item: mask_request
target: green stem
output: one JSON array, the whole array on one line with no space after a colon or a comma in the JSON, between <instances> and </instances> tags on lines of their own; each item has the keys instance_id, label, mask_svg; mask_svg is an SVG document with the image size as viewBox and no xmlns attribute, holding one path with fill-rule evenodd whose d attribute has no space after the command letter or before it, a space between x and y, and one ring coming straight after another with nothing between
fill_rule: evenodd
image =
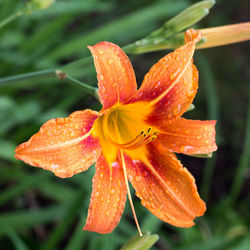
<instances>
[{"instance_id":1,"label":"green stem","mask_svg":"<svg viewBox=\"0 0 250 250\"><path fill-rule=\"evenodd\" d=\"M16 83L20 82L24 80L39 79L37 78L43 77L56 76L56 70L54 69L49 69L47 70L43 70L29 73L21 74L13 76L1 78L0 81L0 87L4 86L10 83Z\"/></svg>"},{"instance_id":2,"label":"green stem","mask_svg":"<svg viewBox=\"0 0 250 250\"><path fill-rule=\"evenodd\" d=\"M8 17L0 22L0 29L2 28L17 18L22 15L23 15L23 13L19 11L18 12Z\"/></svg>"},{"instance_id":3,"label":"green stem","mask_svg":"<svg viewBox=\"0 0 250 250\"><path fill-rule=\"evenodd\" d=\"M8 77L0 78L0 87L2 87L10 83L18 83L25 80L38 79L42 77L55 77L57 76L56 69L48 69L46 70L36 71L34 72L22 74L17 75ZM74 68L75 68L88 64L92 61L92 57L90 56L85 58L84 58L65 65L61 67L62 72L66 72Z\"/></svg>"},{"instance_id":4,"label":"green stem","mask_svg":"<svg viewBox=\"0 0 250 250\"><path fill-rule=\"evenodd\" d=\"M98 100L99 100L98 91L98 89L80 81L63 72L57 69L56 74L59 79L69 83L73 85L73 86L80 87L82 89L84 89L84 91L90 94L96 98Z\"/></svg>"}]
</instances>

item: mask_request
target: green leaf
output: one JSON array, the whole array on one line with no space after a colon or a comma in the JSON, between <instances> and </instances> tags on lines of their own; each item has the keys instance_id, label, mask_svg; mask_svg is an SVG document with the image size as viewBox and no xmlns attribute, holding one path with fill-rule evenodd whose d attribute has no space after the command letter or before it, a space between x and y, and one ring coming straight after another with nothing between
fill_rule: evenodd
<instances>
[{"instance_id":1,"label":"green leaf","mask_svg":"<svg viewBox=\"0 0 250 250\"><path fill-rule=\"evenodd\" d=\"M144 236L139 236L138 234L131 238L121 249L122 250L146 250L153 246L159 239L159 236L156 234L151 235L149 232L147 232L142 235Z\"/></svg>"}]
</instances>

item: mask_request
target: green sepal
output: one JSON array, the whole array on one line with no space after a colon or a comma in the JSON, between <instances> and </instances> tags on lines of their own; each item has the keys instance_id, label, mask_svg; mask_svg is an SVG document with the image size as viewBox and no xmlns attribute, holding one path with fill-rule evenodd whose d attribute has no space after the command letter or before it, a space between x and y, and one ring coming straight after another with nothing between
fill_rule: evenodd
<instances>
[{"instance_id":1,"label":"green sepal","mask_svg":"<svg viewBox=\"0 0 250 250\"><path fill-rule=\"evenodd\" d=\"M212 158L213 154L213 152L211 152L207 154L193 154L188 156L190 156L200 158Z\"/></svg>"},{"instance_id":2,"label":"green sepal","mask_svg":"<svg viewBox=\"0 0 250 250\"><path fill-rule=\"evenodd\" d=\"M195 105L194 104L190 104L190 105L186 111L187 112L191 111L195 109Z\"/></svg>"}]
</instances>

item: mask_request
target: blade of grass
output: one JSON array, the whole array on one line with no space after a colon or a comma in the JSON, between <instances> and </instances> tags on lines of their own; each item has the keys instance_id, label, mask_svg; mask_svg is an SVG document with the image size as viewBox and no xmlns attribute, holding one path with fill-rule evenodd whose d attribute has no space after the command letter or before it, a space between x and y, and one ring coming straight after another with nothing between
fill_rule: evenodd
<instances>
[{"instance_id":1,"label":"blade of grass","mask_svg":"<svg viewBox=\"0 0 250 250\"><path fill-rule=\"evenodd\" d=\"M27 211L29 210L15 212L1 213L0 218L0 235L5 234L5 230L4 230L7 225L14 228L17 231L22 230L26 228L32 227L38 224L54 221L57 219L61 218L64 214L66 208L62 206L50 206L48 207L40 209L42 210L32 211Z\"/></svg>"},{"instance_id":2,"label":"blade of grass","mask_svg":"<svg viewBox=\"0 0 250 250\"><path fill-rule=\"evenodd\" d=\"M183 1L179 1L174 4L168 5L164 2L159 2L150 6L144 8L134 12L133 13L117 19L114 21L105 24L99 28L99 27L81 36L78 36L68 41L48 55L51 60L57 60L74 53L79 53L80 50L82 56L87 55L87 50L82 50L83 46L91 45L99 41L107 40L121 43L122 42L128 42L128 40L134 39L147 34L151 30L152 24L158 21L162 18L166 18L171 15L175 13L181 9L186 7L186 3ZM117 29L120 33L119 39L117 36Z\"/></svg>"},{"instance_id":3,"label":"blade of grass","mask_svg":"<svg viewBox=\"0 0 250 250\"><path fill-rule=\"evenodd\" d=\"M65 215L62 221L54 230L50 235L48 240L44 243L41 249L42 250L51 250L56 249L57 245L64 236L66 232L70 226L73 222L76 216L75 216L78 212L84 197L85 190L83 188L79 191L68 201L69 205L66 211L65 210Z\"/></svg>"},{"instance_id":4,"label":"blade of grass","mask_svg":"<svg viewBox=\"0 0 250 250\"><path fill-rule=\"evenodd\" d=\"M12 242L15 247L16 250L28 250L28 246L26 246L26 245L16 232L16 231L12 229L14 228L8 227L6 227L6 233Z\"/></svg>"},{"instance_id":5,"label":"blade of grass","mask_svg":"<svg viewBox=\"0 0 250 250\"><path fill-rule=\"evenodd\" d=\"M163 224L161 220L154 216L153 214L149 213L143 221L142 228L143 231L156 232L158 231L162 224Z\"/></svg>"},{"instance_id":6,"label":"blade of grass","mask_svg":"<svg viewBox=\"0 0 250 250\"><path fill-rule=\"evenodd\" d=\"M198 64L200 68L200 72L203 77L206 96L207 109L208 115L208 119L217 120L219 115L219 104L215 81L210 65L204 54L200 53L199 52L199 57L197 58ZM207 201L209 197L211 182L214 170L216 158L216 153L214 153L212 158L211 159L207 159L206 162L202 180L201 191L201 195L204 200ZM218 136L218 127L217 125L216 132Z\"/></svg>"},{"instance_id":7,"label":"blade of grass","mask_svg":"<svg viewBox=\"0 0 250 250\"><path fill-rule=\"evenodd\" d=\"M247 116L246 125L245 140L243 149L242 153L240 157L239 163L236 169L235 177L233 183L229 196L229 202L232 206L235 203L241 190L243 184L245 180L245 176L248 166L249 168L250 156L250 93L248 96L248 101Z\"/></svg>"},{"instance_id":8,"label":"blade of grass","mask_svg":"<svg viewBox=\"0 0 250 250\"><path fill-rule=\"evenodd\" d=\"M81 1L75 0L77 1L72 1L68 2L64 1L57 1L49 8L45 10L32 14L36 18L43 18L49 16L62 15L69 14L73 14L75 15L79 13L82 15L83 13L87 13L92 11L97 12L102 12L110 10L112 6L112 4L107 2L95 1Z\"/></svg>"},{"instance_id":9,"label":"blade of grass","mask_svg":"<svg viewBox=\"0 0 250 250\"><path fill-rule=\"evenodd\" d=\"M84 220L81 218L73 234L70 238L70 240L65 249L65 250L80 249L85 245L85 242L87 238L91 238L90 237L91 232L85 231L84 232L82 231L83 225L83 221L87 220L86 219L85 217Z\"/></svg>"}]
</instances>

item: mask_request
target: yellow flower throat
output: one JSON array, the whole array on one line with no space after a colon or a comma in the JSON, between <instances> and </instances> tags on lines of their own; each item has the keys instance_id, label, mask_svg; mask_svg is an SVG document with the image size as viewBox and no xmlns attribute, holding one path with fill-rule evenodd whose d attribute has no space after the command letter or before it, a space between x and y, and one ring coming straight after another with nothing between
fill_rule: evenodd
<instances>
[{"instance_id":1,"label":"yellow flower throat","mask_svg":"<svg viewBox=\"0 0 250 250\"><path fill-rule=\"evenodd\" d=\"M92 132L93 135L98 137L100 141L105 158L106 158L110 164L116 160L117 152L118 149L121 149L125 151L130 155L136 158L136 155L139 153L138 149L142 147L156 138L158 132L152 127L149 127L144 121L146 117L150 112L151 110L147 104L148 103L139 103L124 105L119 104L114 106L96 120L93 127Z\"/></svg>"}]
</instances>

